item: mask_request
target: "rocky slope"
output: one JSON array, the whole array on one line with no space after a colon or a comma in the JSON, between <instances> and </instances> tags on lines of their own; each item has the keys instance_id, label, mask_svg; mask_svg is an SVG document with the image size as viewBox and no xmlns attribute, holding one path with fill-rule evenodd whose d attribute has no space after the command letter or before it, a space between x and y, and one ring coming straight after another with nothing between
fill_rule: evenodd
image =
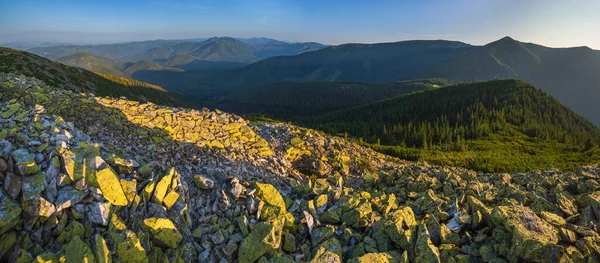
<instances>
[{"instance_id":1,"label":"rocky slope","mask_svg":"<svg viewBox=\"0 0 600 263\"><path fill-rule=\"evenodd\" d=\"M50 87L35 78L0 73L0 261L17 262L391 262L596 262L600 256L600 238L597 225L600 215L600 166L582 167L573 172L551 170L512 174L481 174L465 169L406 162L379 154L339 138L285 124L251 124L239 117L218 111L172 108L117 99L94 97Z\"/></svg>"}]
</instances>

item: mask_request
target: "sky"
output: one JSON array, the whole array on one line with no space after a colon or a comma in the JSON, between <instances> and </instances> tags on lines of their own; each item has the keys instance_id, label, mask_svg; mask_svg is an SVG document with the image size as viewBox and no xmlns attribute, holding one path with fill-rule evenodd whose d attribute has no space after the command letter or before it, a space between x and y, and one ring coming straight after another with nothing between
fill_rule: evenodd
<instances>
[{"instance_id":1,"label":"sky","mask_svg":"<svg viewBox=\"0 0 600 263\"><path fill-rule=\"evenodd\" d=\"M44 42L80 44L89 43L108 43L160 39L200 38L217 36L246 37L268 37L291 42L320 42L325 44L389 42L418 39L437 39L456 40L478 45L488 43L506 36L525 42L531 42L553 47L587 46L600 50L600 1L596 0L282 0L107 0L100 1L85 0L0 0L0 43L27 43Z\"/></svg>"}]
</instances>

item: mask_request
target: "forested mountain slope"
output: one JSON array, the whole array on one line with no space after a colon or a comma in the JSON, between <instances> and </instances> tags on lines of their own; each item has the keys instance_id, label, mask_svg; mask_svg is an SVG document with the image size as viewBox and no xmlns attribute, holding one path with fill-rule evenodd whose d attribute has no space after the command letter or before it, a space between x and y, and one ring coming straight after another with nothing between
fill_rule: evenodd
<instances>
[{"instance_id":1,"label":"forested mountain slope","mask_svg":"<svg viewBox=\"0 0 600 263\"><path fill-rule=\"evenodd\" d=\"M387 99L363 106L333 112L315 117L299 118L299 123L322 129L331 133L347 133L352 136L361 137L371 143L398 147L379 147L382 150L411 159L423 158L427 160L465 166L477 169L492 171L500 171L530 167L542 168L551 164L556 166L571 167L579 161L588 162L600 161L600 130L583 117L563 105L548 94L524 82L515 80L500 80L484 82L461 84L402 95L396 98Z\"/></svg>"},{"instance_id":2,"label":"forested mountain slope","mask_svg":"<svg viewBox=\"0 0 600 263\"><path fill-rule=\"evenodd\" d=\"M242 114L257 114L282 119L293 119L301 116L316 115L357 106L396 96L421 90L440 87L448 84L448 81L438 79L426 80L395 82L379 84L350 82L295 82L273 83L242 89L232 93L216 104L218 108Z\"/></svg>"}]
</instances>

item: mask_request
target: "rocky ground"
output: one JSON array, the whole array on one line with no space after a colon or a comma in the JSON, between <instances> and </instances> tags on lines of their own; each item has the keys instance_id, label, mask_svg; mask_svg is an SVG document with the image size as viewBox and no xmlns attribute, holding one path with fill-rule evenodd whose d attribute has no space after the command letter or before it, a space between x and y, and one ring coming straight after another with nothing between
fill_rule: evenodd
<instances>
[{"instance_id":1,"label":"rocky ground","mask_svg":"<svg viewBox=\"0 0 600 263\"><path fill-rule=\"evenodd\" d=\"M600 257L600 240L598 222L600 218L600 166L582 167L571 173L551 170L512 174L481 174L464 169L406 162L385 156L342 139L286 124L250 123L237 116L217 111L170 108L118 99L102 98L47 86L34 78L0 73L0 262L402 262L597 262Z\"/></svg>"}]
</instances>

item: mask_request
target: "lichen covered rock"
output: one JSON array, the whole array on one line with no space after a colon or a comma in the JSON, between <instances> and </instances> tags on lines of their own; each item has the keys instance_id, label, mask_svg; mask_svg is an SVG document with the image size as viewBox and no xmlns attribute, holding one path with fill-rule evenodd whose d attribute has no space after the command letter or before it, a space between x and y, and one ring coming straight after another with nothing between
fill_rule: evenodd
<instances>
[{"instance_id":1,"label":"lichen covered rock","mask_svg":"<svg viewBox=\"0 0 600 263\"><path fill-rule=\"evenodd\" d=\"M171 220L164 218L148 218L144 220L144 227L149 231L153 238L159 246L164 246L174 248L180 243L182 239L181 235Z\"/></svg>"},{"instance_id":2,"label":"lichen covered rock","mask_svg":"<svg viewBox=\"0 0 600 263\"><path fill-rule=\"evenodd\" d=\"M559 241L558 230L548 223L537 216L530 208L517 205L513 206L497 206L492 212L492 220L500 225L504 226L511 234L511 244L512 242L511 252L523 259L536 262L557 262L561 257L559 249L556 245Z\"/></svg>"}]
</instances>

